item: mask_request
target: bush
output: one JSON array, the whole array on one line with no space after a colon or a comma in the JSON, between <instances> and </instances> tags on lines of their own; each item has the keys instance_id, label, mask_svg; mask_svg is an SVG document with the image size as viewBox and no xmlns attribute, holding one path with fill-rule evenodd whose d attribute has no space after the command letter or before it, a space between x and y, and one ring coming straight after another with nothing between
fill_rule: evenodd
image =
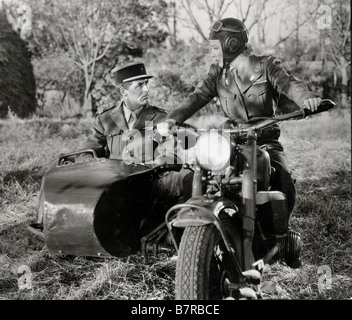
<instances>
[{"instance_id":1,"label":"bush","mask_svg":"<svg viewBox=\"0 0 352 320\"><path fill-rule=\"evenodd\" d=\"M0 50L0 72L1 76L0 81L0 118L5 118L9 110L9 109L18 116L22 118L27 117L34 112L36 107L35 86L35 82L31 60L31 56L24 41L20 37L12 28L6 17L4 12L0 10L0 41L1 45Z\"/></svg>"},{"instance_id":2,"label":"bush","mask_svg":"<svg viewBox=\"0 0 352 320\"><path fill-rule=\"evenodd\" d=\"M82 97L84 90L84 83L82 79L83 76L81 70L76 67L72 59L66 54L45 57L33 59L33 66L37 87L37 105L38 103L37 113L53 117L60 117L65 118L79 115L81 112L81 106L83 102Z\"/></svg>"}]
</instances>

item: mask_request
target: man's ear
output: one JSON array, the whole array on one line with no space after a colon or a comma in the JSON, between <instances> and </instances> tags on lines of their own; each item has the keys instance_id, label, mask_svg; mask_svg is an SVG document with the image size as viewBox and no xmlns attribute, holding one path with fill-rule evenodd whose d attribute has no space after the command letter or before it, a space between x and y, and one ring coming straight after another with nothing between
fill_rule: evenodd
<instances>
[{"instance_id":1,"label":"man's ear","mask_svg":"<svg viewBox=\"0 0 352 320\"><path fill-rule=\"evenodd\" d=\"M124 89L122 86L118 88L119 91L121 96L122 96L123 98L126 93L125 87Z\"/></svg>"}]
</instances>

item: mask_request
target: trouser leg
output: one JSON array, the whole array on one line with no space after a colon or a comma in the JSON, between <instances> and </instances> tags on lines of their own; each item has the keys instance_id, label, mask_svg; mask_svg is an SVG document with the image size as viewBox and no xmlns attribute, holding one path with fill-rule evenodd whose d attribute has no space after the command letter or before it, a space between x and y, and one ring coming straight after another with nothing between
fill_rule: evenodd
<instances>
[{"instance_id":1,"label":"trouser leg","mask_svg":"<svg viewBox=\"0 0 352 320\"><path fill-rule=\"evenodd\" d=\"M271 166L275 168L276 172L275 171L275 176L272 182L271 190L281 191L285 194L287 199L288 213L290 215L294 208L296 197L296 189L292 177L288 168L287 161L287 157L283 150L283 149L280 143L275 144L268 145L268 150L270 157L271 162Z\"/></svg>"},{"instance_id":2,"label":"trouser leg","mask_svg":"<svg viewBox=\"0 0 352 320\"><path fill-rule=\"evenodd\" d=\"M287 200L288 211L288 215L287 219L289 219L294 207L296 198L296 191L294 183L288 168L286 155L283 150L282 146L278 141L273 144L268 144L268 151L270 156L271 162L272 167L274 167L276 171L272 184L271 190L275 190L283 192L286 196ZM285 241L286 245L285 244L284 259L287 265L292 268L297 268L301 266L301 261L300 257L302 246L303 244L299 233L289 230L288 235Z\"/></svg>"},{"instance_id":3,"label":"trouser leg","mask_svg":"<svg viewBox=\"0 0 352 320\"><path fill-rule=\"evenodd\" d=\"M188 172L184 177L182 181L183 189L183 201L185 202L192 197L192 190L193 176L193 172Z\"/></svg>"},{"instance_id":4,"label":"trouser leg","mask_svg":"<svg viewBox=\"0 0 352 320\"><path fill-rule=\"evenodd\" d=\"M187 201L191 197L192 193L192 189L193 173L189 170L182 168L179 172L175 171L171 171L165 175L160 179L160 184L162 192L171 200L176 199L181 196L183 196L183 202Z\"/></svg>"}]
</instances>

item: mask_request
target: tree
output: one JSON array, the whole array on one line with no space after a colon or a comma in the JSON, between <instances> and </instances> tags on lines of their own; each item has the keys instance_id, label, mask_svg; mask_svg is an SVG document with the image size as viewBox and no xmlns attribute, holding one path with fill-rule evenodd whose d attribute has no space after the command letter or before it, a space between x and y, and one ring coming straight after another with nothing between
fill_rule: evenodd
<instances>
[{"instance_id":1,"label":"tree","mask_svg":"<svg viewBox=\"0 0 352 320\"><path fill-rule=\"evenodd\" d=\"M56 1L52 0L36 0L32 4L34 20L32 45L34 53L38 55L49 55L61 50L67 52L77 66L83 73L85 87L83 108L85 112L94 111L92 107L92 94L93 84L96 79L97 68L99 63L108 56L113 63L111 69L118 62L120 55L131 56L141 56L146 47L165 41L167 33L164 29L164 21L166 6L163 0L146 1L128 0L92 0L88 1L80 0L71 1L67 0Z\"/></svg>"},{"instance_id":2,"label":"tree","mask_svg":"<svg viewBox=\"0 0 352 320\"><path fill-rule=\"evenodd\" d=\"M36 104L35 90L36 90L32 64L31 63L31 56L26 44L14 30L8 21L4 10L0 10L0 117L5 118L9 110L22 118L27 117L35 112Z\"/></svg>"},{"instance_id":3,"label":"tree","mask_svg":"<svg viewBox=\"0 0 352 320\"><path fill-rule=\"evenodd\" d=\"M274 6L269 6L275 0L249 0L245 1L237 0L221 0L217 1L211 0L180 0L180 8L185 12L186 16L184 19L179 12L179 19L183 22L186 27L191 29L197 33L203 41L208 39L208 28L213 21L222 19L226 17L233 17L241 20L246 26L250 33L257 25L258 37L260 41L265 42L266 23L279 11L275 10L282 4L277 4ZM204 25L204 17L207 21L208 24Z\"/></svg>"},{"instance_id":4,"label":"tree","mask_svg":"<svg viewBox=\"0 0 352 320\"><path fill-rule=\"evenodd\" d=\"M322 15L318 21L319 25L318 25L322 39L323 39L322 44L324 48L324 54L326 58L333 61L337 71L340 73L342 86L341 91L341 104L344 108L349 106L347 99L349 88L348 83L350 76L349 72L350 66L351 27L350 8L344 0L333 0L320 7Z\"/></svg>"},{"instance_id":5,"label":"tree","mask_svg":"<svg viewBox=\"0 0 352 320\"><path fill-rule=\"evenodd\" d=\"M184 18L179 15L179 19L184 23L186 27L191 29L195 31L200 35L202 40L208 40L208 34L204 32L213 21L221 19L230 6L236 1L232 0L214 1L210 0L181 0L180 5L186 14L186 18ZM207 18L209 22L205 29L200 20L200 12L204 13ZM252 2L253 0L249 0Z\"/></svg>"}]
</instances>

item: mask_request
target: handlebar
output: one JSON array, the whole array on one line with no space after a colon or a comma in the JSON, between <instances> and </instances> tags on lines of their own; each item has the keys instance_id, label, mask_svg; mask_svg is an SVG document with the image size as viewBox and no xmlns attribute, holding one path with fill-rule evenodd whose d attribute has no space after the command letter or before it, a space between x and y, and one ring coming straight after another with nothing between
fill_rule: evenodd
<instances>
[{"instance_id":1,"label":"handlebar","mask_svg":"<svg viewBox=\"0 0 352 320\"><path fill-rule=\"evenodd\" d=\"M260 122L256 122L255 124L246 126L240 125L236 128L232 129L222 129L222 132L225 132L229 134L233 134L239 137L245 135L251 131L259 131L267 128L278 122L287 120L302 119L312 115L327 111L334 108L336 104L332 100L328 99L323 99L320 104L316 111L312 111L308 109L302 109L295 111L291 113L281 115L274 118L262 118ZM172 134L175 135L177 134L180 128L179 125L174 125L171 129ZM199 136L202 132L206 132L209 130L196 129L195 135Z\"/></svg>"},{"instance_id":2,"label":"handlebar","mask_svg":"<svg viewBox=\"0 0 352 320\"><path fill-rule=\"evenodd\" d=\"M328 99L323 99L325 100L322 100L320 105L319 106L316 111L312 112L311 110L307 109L303 109L304 113L303 117L304 117L315 114L327 111L335 107L336 105L332 100Z\"/></svg>"},{"instance_id":3,"label":"handlebar","mask_svg":"<svg viewBox=\"0 0 352 320\"><path fill-rule=\"evenodd\" d=\"M308 109L301 109L297 111L290 113L278 116L274 118L269 118L246 128L230 129L225 131L231 134L236 134L240 136L244 135L251 131L259 131L267 128L278 122L287 120L302 119L308 116L316 114L327 111L335 107L336 104L330 99L323 99L315 112Z\"/></svg>"}]
</instances>

